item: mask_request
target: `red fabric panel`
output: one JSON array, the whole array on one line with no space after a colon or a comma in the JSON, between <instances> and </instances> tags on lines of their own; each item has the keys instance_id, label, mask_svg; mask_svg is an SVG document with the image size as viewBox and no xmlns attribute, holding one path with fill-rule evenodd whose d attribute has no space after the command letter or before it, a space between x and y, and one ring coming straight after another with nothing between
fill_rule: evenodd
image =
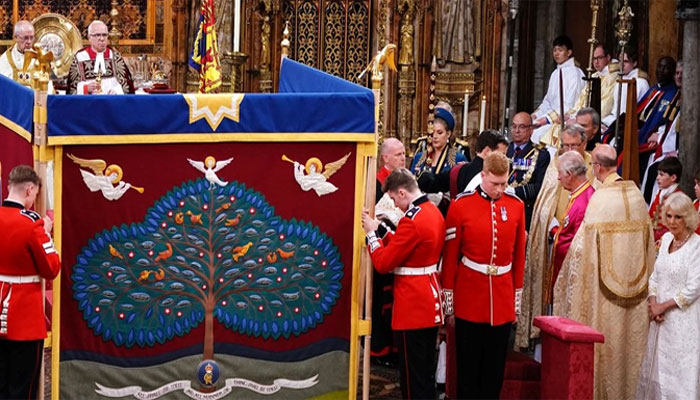
<instances>
[{"instance_id":1,"label":"red fabric panel","mask_svg":"<svg viewBox=\"0 0 700 400\"><path fill-rule=\"evenodd\" d=\"M8 176L10 172L15 166L23 164L33 166L33 162L32 145L23 138L3 125L0 125L0 163L2 163L2 186L0 190L3 200L7 195L7 190Z\"/></svg>"},{"instance_id":2,"label":"red fabric panel","mask_svg":"<svg viewBox=\"0 0 700 400\"><path fill-rule=\"evenodd\" d=\"M215 343L235 343L270 351L283 351L299 348L329 337L349 340L352 271L353 215L356 147L354 143L217 143L211 144L114 145L110 146L65 146L63 154L63 231L62 258L61 351L80 350L127 357L154 355L203 343L204 323L183 336L152 347L118 347L111 341L104 341L89 328L72 296L71 272L80 251L95 234L114 226L142 222L148 208L175 186L204 176L187 162L187 158L202 161L209 155L219 160L234 157L233 162L217 173L220 179L228 181L237 181L264 195L276 215L286 220L294 218L312 223L332 239L339 251L344 268L340 298L321 324L298 336L292 334L288 339L266 340L238 333L215 321L214 326ZM124 171L123 181L146 189L142 195L131 189L118 201L108 201L99 192L91 193L82 180L78 165L68 158L68 153L84 159L104 159L108 165L117 163ZM346 153L351 153L346 163L328 180L339 188L336 192L319 197L314 191L303 192L293 177L293 165L281 159L282 154L303 164L311 157L318 157L324 165L342 158Z\"/></svg>"}]
</instances>

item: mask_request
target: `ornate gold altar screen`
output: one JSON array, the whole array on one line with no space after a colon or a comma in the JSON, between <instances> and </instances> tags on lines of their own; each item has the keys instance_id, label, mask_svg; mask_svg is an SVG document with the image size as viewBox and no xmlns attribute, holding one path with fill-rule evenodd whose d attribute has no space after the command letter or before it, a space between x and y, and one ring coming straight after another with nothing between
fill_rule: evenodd
<instances>
[{"instance_id":1,"label":"ornate gold altar screen","mask_svg":"<svg viewBox=\"0 0 700 400\"><path fill-rule=\"evenodd\" d=\"M438 63L435 78L435 101L443 100L451 104L456 114L455 136L461 136L465 93L469 93L470 102L467 135L473 135L478 128L481 96L486 96L486 128L498 128L502 108L500 91L502 39L509 2L493 0L240 0L242 28L239 59L225 55L232 50L235 0L215 0L223 69L224 91L232 91L232 63L241 63L238 89L243 92L274 92L278 83L280 51L279 46L286 21L290 30L290 58L354 82L369 86L367 78L357 82L357 77L374 53L389 43L398 43L399 72L385 81L382 92L379 130L382 135L400 137L406 144L427 133L429 101L430 67L433 55ZM118 26L123 35L119 43L120 51L127 56L146 54L172 60L171 86L180 91L188 91L196 80L187 67L199 1L171 0L127 0L117 2ZM92 19L109 20L111 2L92 0L61 1L51 0L0 0L0 50L11 43L12 24L20 19L31 19L48 12L64 15L83 32Z\"/></svg>"}]
</instances>

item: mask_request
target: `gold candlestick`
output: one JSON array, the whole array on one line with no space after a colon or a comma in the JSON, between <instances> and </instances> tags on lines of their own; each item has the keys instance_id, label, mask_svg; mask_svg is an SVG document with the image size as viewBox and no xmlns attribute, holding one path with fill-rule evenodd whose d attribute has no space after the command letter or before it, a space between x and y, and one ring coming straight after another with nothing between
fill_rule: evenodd
<instances>
[{"instance_id":1,"label":"gold candlestick","mask_svg":"<svg viewBox=\"0 0 700 400\"><path fill-rule=\"evenodd\" d=\"M97 75L96 79L95 77L96 88L94 92L92 93L97 94L102 94L101 81L102 83L102 74L101 70L98 70Z\"/></svg>"}]
</instances>

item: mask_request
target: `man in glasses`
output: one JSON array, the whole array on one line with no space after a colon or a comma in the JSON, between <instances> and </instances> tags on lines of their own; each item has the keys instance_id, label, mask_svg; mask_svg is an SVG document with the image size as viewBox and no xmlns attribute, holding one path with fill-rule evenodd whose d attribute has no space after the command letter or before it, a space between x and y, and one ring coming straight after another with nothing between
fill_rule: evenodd
<instances>
[{"instance_id":1,"label":"man in glasses","mask_svg":"<svg viewBox=\"0 0 700 400\"><path fill-rule=\"evenodd\" d=\"M540 145L535 145L530 139L533 132L532 117L526 112L519 112L513 118L511 127L512 141L509 146L506 154L511 166L508 181L509 190L522 200L525 206L526 228L528 232L535 202L539 193L550 158L549 152Z\"/></svg>"},{"instance_id":2,"label":"man in glasses","mask_svg":"<svg viewBox=\"0 0 700 400\"><path fill-rule=\"evenodd\" d=\"M596 71L593 75L601 78L601 96L600 115L608 115L613 108L614 96L614 90L616 86L620 64L617 59L612 59L610 52L602 44L598 44L594 50L593 59L593 64Z\"/></svg>"},{"instance_id":3,"label":"man in glasses","mask_svg":"<svg viewBox=\"0 0 700 400\"><path fill-rule=\"evenodd\" d=\"M88 40L90 45L79 51L75 55L69 71L68 84L70 94L115 94L134 93L133 83L129 69L120 53L114 49L108 46L108 27L101 21L95 20L88 27Z\"/></svg>"},{"instance_id":4,"label":"man in glasses","mask_svg":"<svg viewBox=\"0 0 700 400\"><path fill-rule=\"evenodd\" d=\"M14 32L13 37L15 44L10 47L0 57L0 74L16 81L20 81L20 76L23 71L25 56L25 51L32 48L35 40L35 33L33 25L28 21L23 20L17 22L14 27ZM37 64L35 59L26 72L30 76Z\"/></svg>"}]
</instances>

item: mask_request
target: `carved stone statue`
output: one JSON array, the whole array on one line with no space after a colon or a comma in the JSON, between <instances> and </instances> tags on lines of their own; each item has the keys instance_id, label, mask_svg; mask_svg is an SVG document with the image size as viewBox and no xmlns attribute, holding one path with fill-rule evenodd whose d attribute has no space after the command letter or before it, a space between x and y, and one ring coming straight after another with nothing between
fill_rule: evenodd
<instances>
[{"instance_id":1,"label":"carved stone statue","mask_svg":"<svg viewBox=\"0 0 700 400\"><path fill-rule=\"evenodd\" d=\"M400 31L401 32L399 60L399 65L412 65L414 62L414 54L413 50L414 44L414 25L415 5L413 0L404 0L399 3L399 11L402 12L402 19Z\"/></svg>"},{"instance_id":2,"label":"carved stone statue","mask_svg":"<svg viewBox=\"0 0 700 400\"><path fill-rule=\"evenodd\" d=\"M441 40L441 48L437 55L439 65L444 66L447 62L463 64L472 64L481 54L481 31L480 0L441 0L442 17L438 39Z\"/></svg>"},{"instance_id":3,"label":"carved stone statue","mask_svg":"<svg viewBox=\"0 0 700 400\"><path fill-rule=\"evenodd\" d=\"M265 16L262 23L261 44L261 53L260 60L261 70L269 70L270 54L270 27L269 16Z\"/></svg>"}]
</instances>

